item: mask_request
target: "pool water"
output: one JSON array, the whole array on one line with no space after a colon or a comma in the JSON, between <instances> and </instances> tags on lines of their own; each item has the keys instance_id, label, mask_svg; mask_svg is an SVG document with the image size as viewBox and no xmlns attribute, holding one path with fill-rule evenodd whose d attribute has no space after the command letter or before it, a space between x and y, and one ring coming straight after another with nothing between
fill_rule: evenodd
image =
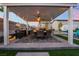
<instances>
[{"instance_id":1,"label":"pool water","mask_svg":"<svg viewBox=\"0 0 79 59\"><path fill-rule=\"evenodd\" d=\"M78 37L79 39L79 29L74 32L74 37Z\"/></svg>"}]
</instances>

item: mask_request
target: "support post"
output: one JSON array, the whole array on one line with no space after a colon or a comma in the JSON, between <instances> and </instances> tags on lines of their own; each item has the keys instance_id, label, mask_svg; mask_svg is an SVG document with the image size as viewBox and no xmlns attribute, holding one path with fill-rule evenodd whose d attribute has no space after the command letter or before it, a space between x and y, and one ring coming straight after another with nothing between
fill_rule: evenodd
<instances>
[{"instance_id":1,"label":"support post","mask_svg":"<svg viewBox=\"0 0 79 59\"><path fill-rule=\"evenodd\" d=\"M69 13L68 11L69 15L69 16L68 23L69 23L68 28L68 43L73 45L73 7L72 5L69 9Z\"/></svg>"},{"instance_id":2,"label":"support post","mask_svg":"<svg viewBox=\"0 0 79 59\"><path fill-rule=\"evenodd\" d=\"M7 45L9 43L8 39L9 41L8 35L9 37L9 24L8 17L8 13L7 6L3 6L4 10L4 23L3 21L4 27L3 26L4 30L4 45Z\"/></svg>"},{"instance_id":3,"label":"support post","mask_svg":"<svg viewBox=\"0 0 79 59\"><path fill-rule=\"evenodd\" d=\"M27 28L26 26L27 30L27 32L26 30L28 36L29 27L28 22L28 20L26 21L27 23Z\"/></svg>"}]
</instances>

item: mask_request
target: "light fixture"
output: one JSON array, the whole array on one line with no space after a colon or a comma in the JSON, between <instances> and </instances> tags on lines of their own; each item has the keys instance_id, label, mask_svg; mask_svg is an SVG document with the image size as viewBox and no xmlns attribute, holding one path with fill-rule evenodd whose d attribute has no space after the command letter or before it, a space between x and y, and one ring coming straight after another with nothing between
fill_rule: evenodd
<instances>
[{"instance_id":1,"label":"light fixture","mask_svg":"<svg viewBox=\"0 0 79 59\"><path fill-rule=\"evenodd\" d=\"M37 19L38 23L40 21L40 17L38 17Z\"/></svg>"},{"instance_id":2,"label":"light fixture","mask_svg":"<svg viewBox=\"0 0 79 59\"><path fill-rule=\"evenodd\" d=\"M39 10L38 9L37 14L40 14Z\"/></svg>"},{"instance_id":3,"label":"light fixture","mask_svg":"<svg viewBox=\"0 0 79 59\"><path fill-rule=\"evenodd\" d=\"M17 22L16 27L20 27L21 25L18 23Z\"/></svg>"}]
</instances>

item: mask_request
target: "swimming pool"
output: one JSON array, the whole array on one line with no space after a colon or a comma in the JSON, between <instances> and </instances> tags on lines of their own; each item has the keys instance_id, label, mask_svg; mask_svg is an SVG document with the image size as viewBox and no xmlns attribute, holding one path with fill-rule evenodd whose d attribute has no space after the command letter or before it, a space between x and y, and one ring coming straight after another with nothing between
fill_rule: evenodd
<instances>
[{"instance_id":1,"label":"swimming pool","mask_svg":"<svg viewBox=\"0 0 79 59\"><path fill-rule=\"evenodd\" d=\"M79 29L77 29L74 33L74 37L75 37L79 38Z\"/></svg>"}]
</instances>

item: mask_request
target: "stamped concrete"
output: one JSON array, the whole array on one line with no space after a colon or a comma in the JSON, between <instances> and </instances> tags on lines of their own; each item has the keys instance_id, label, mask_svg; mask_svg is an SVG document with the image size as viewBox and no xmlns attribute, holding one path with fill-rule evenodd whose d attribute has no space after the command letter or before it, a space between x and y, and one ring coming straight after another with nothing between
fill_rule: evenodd
<instances>
[{"instance_id":1,"label":"stamped concrete","mask_svg":"<svg viewBox=\"0 0 79 59\"><path fill-rule=\"evenodd\" d=\"M48 52L19 52L15 55L18 56L49 56Z\"/></svg>"}]
</instances>

